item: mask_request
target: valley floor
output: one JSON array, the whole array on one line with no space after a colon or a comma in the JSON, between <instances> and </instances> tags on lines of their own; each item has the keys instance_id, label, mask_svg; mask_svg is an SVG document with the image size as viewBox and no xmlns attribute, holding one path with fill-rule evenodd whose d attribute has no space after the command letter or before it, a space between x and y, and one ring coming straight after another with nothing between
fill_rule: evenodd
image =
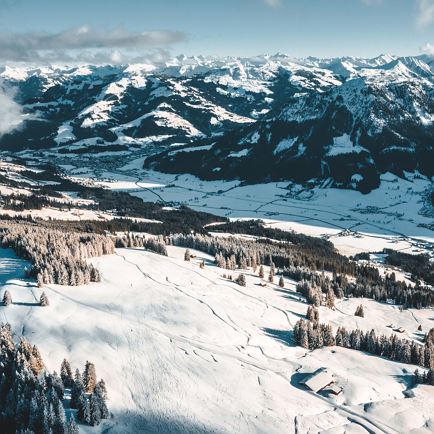
<instances>
[{"instance_id":1,"label":"valley floor","mask_svg":"<svg viewBox=\"0 0 434 434\"><path fill-rule=\"evenodd\" d=\"M91 260L102 272L103 282L80 287L45 286L51 305L43 309L37 305L41 289L22 277L26 262L16 258L10 250L0 249L0 285L12 293L14 305L0 308L1 321L9 321L17 335L23 335L39 347L50 370L59 370L62 359L67 356L74 368L82 368L87 359L95 363L98 376L106 381L109 394L109 407L114 416L97 428L81 427L81 432L118 434L139 433L328 433L399 433L424 434L434 432L434 393L428 385L411 389L411 375L416 367L337 347L308 351L293 345L291 333L294 323L306 313L307 305L295 289L294 282L286 280L284 290L273 284L261 287L259 278L246 270L247 286L242 287L221 277L227 272L212 265L212 258L200 252L193 252L197 257L190 262L183 261L184 249L169 246L169 256L165 257L141 250L118 249L114 255ZM320 319L333 324L391 333L390 323L405 328L405 337L420 340L419 324L425 331L434 326L433 309L401 311L392 306L364 299L351 299L338 302L336 311L320 308ZM304 375L326 365L333 371L344 391L338 398L329 398L305 390L298 382ZM355 307L362 302L365 308L365 318L353 317ZM203 259L206 265L202 270L198 263Z\"/></svg>"},{"instance_id":2,"label":"valley floor","mask_svg":"<svg viewBox=\"0 0 434 434\"><path fill-rule=\"evenodd\" d=\"M329 238L342 254L349 255L369 251L381 251L384 247L408 252L433 254L434 250L434 211L428 199L434 185L431 180L408 173L405 180L389 173L382 175L380 187L366 195L357 191L328 188L326 182L311 189L304 189L299 185L283 182L253 185L243 185L238 181L202 181L191 175L169 175L142 169L143 159L139 158L116 170L99 168L97 173L84 162L80 167L69 165L64 167L70 175L115 190L126 191L146 201L156 201L170 205L186 205L196 210L233 218L265 219L269 224L279 228Z\"/></svg>"}]
</instances>

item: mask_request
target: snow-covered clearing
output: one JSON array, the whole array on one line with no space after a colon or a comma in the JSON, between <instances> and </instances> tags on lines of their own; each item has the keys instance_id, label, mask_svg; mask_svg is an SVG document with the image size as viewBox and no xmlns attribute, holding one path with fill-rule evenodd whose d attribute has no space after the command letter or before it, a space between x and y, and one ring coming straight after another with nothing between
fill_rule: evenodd
<instances>
[{"instance_id":1,"label":"snow-covered clearing","mask_svg":"<svg viewBox=\"0 0 434 434\"><path fill-rule=\"evenodd\" d=\"M306 313L307 306L294 289L294 283L287 279L284 290L273 284L261 288L258 278L247 270L247 287L241 287L221 277L227 271L214 267L210 257L200 252L193 252L197 257L190 262L183 261L184 249L169 246L169 258L141 250L120 249L113 255L91 260L102 272L102 283L79 287L45 286L51 306L43 308L36 305L42 290L22 277L25 262L16 258L10 250L0 249L0 285L12 293L14 305L0 308L1 320L10 322L17 335L23 334L39 347L50 370L58 370L63 357L67 357L73 366L82 368L87 359L96 363L97 375L106 381L110 397L109 406L114 417L97 428L82 428L82 432L97 433L275 433L430 433L434 426L434 395L428 386L419 386L410 398L404 398L414 366L401 364L358 352L334 347L310 352L292 345L291 332L293 324ZM391 306L364 299L341 301L336 312L321 307L320 319L349 327L374 328L386 332L390 323L404 327L409 338L419 339L417 328L421 323L424 330L434 325L433 310L411 310L402 312ZM299 378L322 366L328 366L335 374L344 392L336 401L309 392L298 385ZM365 304L366 318L353 318L355 305ZM198 267L201 260L206 262L205 270Z\"/></svg>"}]
</instances>

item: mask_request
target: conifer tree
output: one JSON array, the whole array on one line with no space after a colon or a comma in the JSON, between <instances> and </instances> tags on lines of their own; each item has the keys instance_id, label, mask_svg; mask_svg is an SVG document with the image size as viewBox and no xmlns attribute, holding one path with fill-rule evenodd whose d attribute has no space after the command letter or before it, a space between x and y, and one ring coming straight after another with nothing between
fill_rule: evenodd
<instances>
[{"instance_id":1,"label":"conifer tree","mask_svg":"<svg viewBox=\"0 0 434 434\"><path fill-rule=\"evenodd\" d=\"M40 298L40 306L43 307L49 306L49 301L47 295L43 291L41 295Z\"/></svg>"},{"instance_id":2,"label":"conifer tree","mask_svg":"<svg viewBox=\"0 0 434 434\"><path fill-rule=\"evenodd\" d=\"M279 286L280 288L284 288L284 284L285 285L283 276L280 276L279 281Z\"/></svg>"},{"instance_id":3,"label":"conifer tree","mask_svg":"<svg viewBox=\"0 0 434 434\"><path fill-rule=\"evenodd\" d=\"M425 338L425 341L426 343L434 345L434 328L431 328L428 332Z\"/></svg>"},{"instance_id":4,"label":"conifer tree","mask_svg":"<svg viewBox=\"0 0 434 434\"><path fill-rule=\"evenodd\" d=\"M241 273L238 277L237 276L236 283L237 283L241 286L245 287L246 285L246 280L245 275Z\"/></svg>"},{"instance_id":5,"label":"conifer tree","mask_svg":"<svg viewBox=\"0 0 434 434\"><path fill-rule=\"evenodd\" d=\"M94 364L87 361L85 366L85 370L83 376L83 381L85 388L86 393L93 393L94 390L97 382L96 373Z\"/></svg>"},{"instance_id":6,"label":"conifer tree","mask_svg":"<svg viewBox=\"0 0 434 434\"><path fill-rule=\"evenodd\" d=\"M85 390L82 378L82 376L79 370L77 369L75 373L75 377L74 382L71 389L71 400L70 404L72 409L73 408L78 409L81 396L83 395Z\"/></svg>"},{"instance_id":7,"label":"conifer tree","mask_svg":"<svg viewBox=\"0 0 434 434\"><path fill-rule=\"evenodd\" d=\"M260 265L259 270L259 276L262 280L265 276L265 274L263 265Z\"/></svg>"},{"instance_id":8,"label":"conifer tree","mask_svg":"<svg viewBox=\"0 0 434 434\"><path fill-rule=\"evenodd\" d=\"M73 416L71 414L67 428L67 434L79 434L79 429L77 425Z\"/></svg>"},{"instance_id":9,"label":"conifer tree","mask_svg":"<svg viewBox=\"0 0 434 434\"><path fill-rule=\"evenodd\" d=\"M60 372L61 378L65 388L71 388L74 382L72 371L70 364L65 358L62 362Z\"/></svg>"},{"instance_id":10,"label":"conifer tree","mask_svg":"<svg viewBox=\"0 0 434 434\"><path fill-rule=\"evenodd\" d=\"M6 289L3 295L3 305L5 306L9 306L12 302L12 297L9 291L7 290Z\"/></svg>"},{"instance_id":11,"label":"conifer tree","mask_svg":"<svg viewBox=\"0 0 434 434\"><path fill-rule=\"evenodd\" d=\"M100 404L101 406L101 401L95 393L92 393L90 397L89 403L90 411L89 424L92 426L100 425L99 424L101 421L101 411Z\"/></svg>"},{"instance_id":12,"label":"conifer tree","mask_svg":"<svg viewBox=\"0 0 434 434\"><path fill-rule=\"evenodd\" d=\"M271 262L271 266L270 267L268 279L270 283L273 283L274 281L275 269L274 264L275 263Z\"/></svg>"},{"instance_id":13,"label":"conifer tree","mask_svg":"<svg viewBox=\"0 0 434 434\"><path fill-rule=\"evenodd\" d=\"M353 315L364 318L364 310L363 305L359 305L356 309L355 314Z\"/></svg>"},{"instance_id":14,"label":"conifer tree","mask_svg":"<svg viewBox=\"0 0 434 434\"><path fill-rule=\"evenodd\" d=\"M186 249L184 256L184 260L186 261L190 261L191 257L191 254L189 249Z\"/></svg>"},{"instance_id":15,"label":"conifer tree","mask_svg":"<svg viewBox=\"0 0 434 434\"><path fill-rule=\"evenodd\" d=\"M88 399L86 395L83 393L79 398L77 415L79 422L90 424L91 419L90 408L90 404Z\"/></svg>"},{"instance_id":16,"label":"conifer tree","mask_svg":"<svg viewBox=\"0 0 434 434\"><path fill-rule=\"evenodd\" d=\"M326 295L326 305L329 309L333 309L334 308L335 296L333 290L330 288L329 288Z\"/></svg>"},{"instance_id":17,"label":"conifer tree","mask_svg":"<svg viewBox=\"0 0 434 434\"><path fill-rule=\"evenodd\" d=\"M103 379L99 379L101 380L97 383L98 392L102 397L104 400L105 402L108 398L107 388L104 380Z\"/></svg>"}]
</instances>

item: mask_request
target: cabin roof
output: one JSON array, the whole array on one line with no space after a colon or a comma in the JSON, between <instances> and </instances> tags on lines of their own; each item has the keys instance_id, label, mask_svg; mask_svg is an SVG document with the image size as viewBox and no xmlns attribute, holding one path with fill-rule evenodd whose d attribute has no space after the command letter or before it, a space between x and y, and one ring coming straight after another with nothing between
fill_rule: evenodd
<instances>
[{"instance_id":1,"label":"cabin roof","mask_svg":"<svg viewBox=\"0 0 434 434\"><path fill-rule=\"evenodd\" d=\"M300 384L304 384L314 392L318 392L331 384L335 382L335 377L331 370L324 368L320 368L313 373L308 375L300 381Z\"/></svg>"}]
</instances>

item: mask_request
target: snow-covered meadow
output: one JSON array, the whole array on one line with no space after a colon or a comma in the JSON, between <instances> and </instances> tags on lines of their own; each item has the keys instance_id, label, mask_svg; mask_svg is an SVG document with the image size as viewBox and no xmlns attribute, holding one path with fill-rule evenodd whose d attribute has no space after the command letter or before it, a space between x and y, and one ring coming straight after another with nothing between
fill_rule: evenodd
<instances>
[{"instance_id":1,"label":"snow-covered meadow","mask_svg":"<svg viewBox=\"0 0 434 434\"><path fill-rule=\"evenodd\" d=\"M105 433L274 433L431 433L434 428L434 393L427 385L411 390L411 375L416 367L337 347L308 351L293 345L291 337L292 325L306 313L307 305L295 289L294 282L286 280L284 290L272 283L262 288L258 277L246 269L247 287L242 287L222 277L227 271L213 266L211 257L197 251L191 263L183 261L184 249L169 246L169 256L165 257L141 250L119 248L114 255L91 260L102 272L102 282L80 287L47 286L43 288L50 300L50 307L36 306L42 289L23 278L25 261L16 258L10 250L0 249L0 285L11 292L15 304L0 308L2 320L10 322L16 334L23 335L39 347L50 370L59 370L62 359L67 356L73 367L82 368L87 359L96 364L97 375L106 381L109 393L109 407L114 416L97 428L81 428L82 432ZM333 324L391 333L390 324L404 328L406 337L419 340L422 336L417 329L421 324L424 331L434 326L433 309L401 311L392 306L364 299L351 299L339 302L335 311L320 307L320 319ZM297 384L300 377L322 366L330 367L345 392L334 399L314 394ZM365 318L353 317L355 307L362 302L365 308ZM198 267L204 259L205 269Z\"/></svg>"}]
</instances>

